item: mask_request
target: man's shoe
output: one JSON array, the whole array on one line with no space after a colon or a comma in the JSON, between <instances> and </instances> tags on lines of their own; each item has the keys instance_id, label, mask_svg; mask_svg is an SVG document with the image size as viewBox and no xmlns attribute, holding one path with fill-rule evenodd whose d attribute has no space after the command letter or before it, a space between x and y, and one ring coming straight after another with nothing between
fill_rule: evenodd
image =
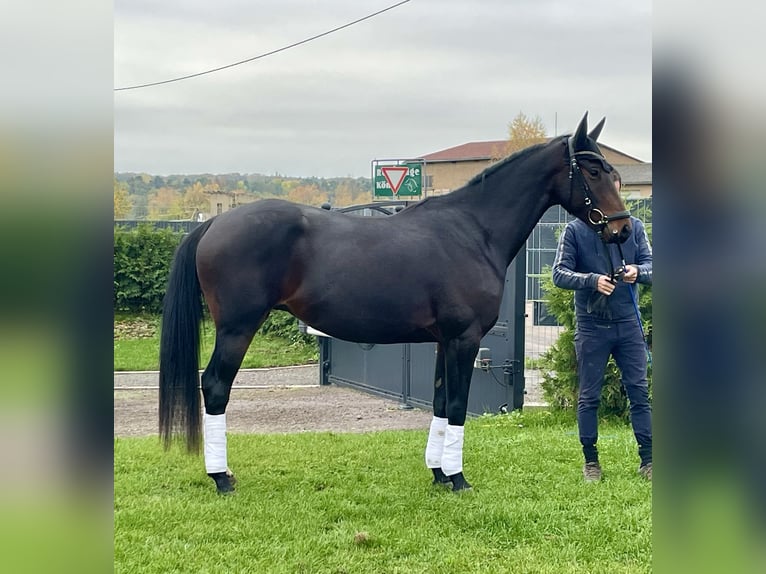
<instances>
[{"instance_id":1,"label":"man's shoe","mask_svg":"<svg viewBox=\"0 0 766 574\"><path fill-rule=\"evenodd\" d=\"M649 481L652 481L652 462L648 463L640 466L638 470L638 474L642 477Z\"/></svg>"},{"instance_id":2,"label":"man's shoe","mask_svg":"<svg viewBox=\"0 0 766 574\"><path fill-rule=\"evenodd\" d=\"M602 477L602 473L600 465L598 462L587 462L583 468L583 474L585 482L595 482L600 481Z\"/></svg>"}]
</instances>

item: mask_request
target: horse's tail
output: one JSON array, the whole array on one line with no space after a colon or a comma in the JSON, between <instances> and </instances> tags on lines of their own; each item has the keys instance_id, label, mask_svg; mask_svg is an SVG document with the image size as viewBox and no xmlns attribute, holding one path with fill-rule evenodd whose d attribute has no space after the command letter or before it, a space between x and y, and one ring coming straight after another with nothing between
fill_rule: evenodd
<instances>
[{"instance_id":1,"label":"horse's tail","mask_svg":"<svg viewBox=\"0 0 766 574\"><path fill-rule=\"evenodd\" d=\"M163 303L159 370L159 432L165 448L169 448L174 433L185 434L186 445L189 452L199 452L200 442L200 420L199 362L200 328L203 312L200 283L196 271L196 253L199 242L213 220L208 220L186 236L176 250Z\"/></svg>"}]
</instances>

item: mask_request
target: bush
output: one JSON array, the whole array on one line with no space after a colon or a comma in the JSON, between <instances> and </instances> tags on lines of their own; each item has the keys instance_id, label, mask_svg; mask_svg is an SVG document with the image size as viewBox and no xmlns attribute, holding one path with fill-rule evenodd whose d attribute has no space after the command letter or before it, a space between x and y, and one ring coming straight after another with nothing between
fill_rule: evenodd
<instances>
[{"instance_id":1,"label":"bush","mask_svg":"<svg viewBox=\"0 0 766 574\"><path fill-rule=\"evenodd\" d=\"M541 286L547 300L547 307L564 328L557 341L543 355L540 360L543 379L541 384L546 401L556 410L576 410L578 389L577 365L574 343L575 320L574 307L574 291L561 289L553 285L549 271L542 281ZM613 416L627 421L629 417L627 396L621 383L619 371L612 357L610 358L606 368L599 412L601 416ZM652 299L650 286L639 285L639 304L645 331L651 342ZM648 376L650 399L652 392L652 372L650 366Z\"/></svg>"},{"instance_id":2,"label":"bush","mask_svg":"<svg viewBox=\"0 0 766 574\"><path fill-rule=\"evenodd\" d=\"M175 232L169 229L158 229L149 224L142 224L131 230L115 228L114 233L114 309L118 312L157 314L161 312L163 298L167 285L167 280L175 251L184 235L184 232ZM293 343L315 344L315 337L300 332L297 319L285 311L273 311L259 329L260 333L269 334L289 340Z\"/></svg>"},{"instance_id":3,"label":"bush","mask_svg":"<svg viewBox=\"0 0 766 574\"><path fill-rule=\"evenodd\" d=\"M269 334L289 340L293 343L302 344L316 344L316 337L302 333L298 326L298 321L294 316L289 313L284 311L272 310L271 312L259 329L259 333L264 334Z\"/></svg>"},{"instance_id":4,"label":"bush","mask_svg":"<svg viewBox=\"0 0 766 574\"><path fill-rule=\"evenodd\" d=\"M114 311L137 313L160 313L170 268L174 253L183 236L182 232L174 232L168 229L159 230L147 223L132 230L114 228Z\"/></svg>"}]
</instances>

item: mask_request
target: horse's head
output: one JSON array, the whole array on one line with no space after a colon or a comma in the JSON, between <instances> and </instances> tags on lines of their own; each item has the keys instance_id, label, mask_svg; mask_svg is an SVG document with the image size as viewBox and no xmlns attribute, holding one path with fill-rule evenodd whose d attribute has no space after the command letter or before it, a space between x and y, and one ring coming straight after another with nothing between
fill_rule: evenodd
<instances>
[{"instance_id":1,"label":"horse's head","mask_svg":"<svg viewBox=\"0 0 766 574\"><path fill-rule=\"evenodd\" d=\"M588 134L587 129L587 111L575 133L563 139L566 161L568 165L568 182L560 190L560 203L570 212L598 232L604 242L611 243L624 242L631 234L630 215L619 193L618 181L614 168L606 161L596 142L605 122L605 118Z\"/></svg>"}]
</instances>

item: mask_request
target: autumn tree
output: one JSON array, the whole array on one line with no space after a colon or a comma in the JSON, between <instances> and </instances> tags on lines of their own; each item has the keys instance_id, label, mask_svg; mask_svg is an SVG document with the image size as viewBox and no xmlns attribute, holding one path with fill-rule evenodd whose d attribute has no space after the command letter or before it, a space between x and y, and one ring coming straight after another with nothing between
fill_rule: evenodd
<instances>
[{"instance_id":1,"label":"autumn tree","mask_svg":"<svg viewBox=\"0 0 766 574\"><path fill-rule=\"evenodd\" d=\"M333 206L336 207L344 207L354 205L354 191L352 186L347 182L340 182L334 191Z\"/></svg>"},{"instance_id":2,"label":"autumn tree","mask_svg":"<svg viewBox=\"0 0 766 574\"><path fill-rule=\"evenodd\" d=\"M371 201L369 190L362 189L352 180L343 180L338 183L334 191L334 196L332 201L333 207L345 207L358 204L367 203Z\"/></svg>"},{"instance_id":3,"label":"autumn tree","mask_svg":"<svg viewBox=\"0 0 766 574\"><path fill-rule=\"evenodd\" d=\"M547 140L545 127L541 118L538 116L532 119L528 118L523 112L519 113L508 126L509 137L501 157L505 157L532 145L545 142Z\"/></svg>"},{"instance_id":4,"label":"autumn tree","mask_svg":"<svg viewBox=\"0 0 766 574\"><path fill-rule=\"evenodd\" d=\"M287 195L286 199L293 202L308 205L320 206L322 204L329 201L327 192L321 191L316 184L311 184L309 185L299 185L292 187Z\"/></svg>"},{"instance_id":5,"label":"autumn tree","mask_svg":"<svg viewBox=\"0 0 766 574\"><path fill-rule=\"evenodd\" d=\"M192 218L197 211L205 213L210 210L210 202L206 192L218 191L217 185L213 184L204 185L200 182L196 182L185 189L182 200L182 204L186 218Z\"/></svg>"},{"instance_id":6,"label":"autumn tree","mask_svg":"<svg viewBox=\"0 0 766 574\"><path fill-rule=\"evenodd\" d=\"M113 199L114 215L114 219L124 219L128 217L133 207L129 194L129 190L127 184L123 182L118 182L116 178L114 178L114 194Z\"/></svg>"},{"instance_id":7,"label":"autumn tree","mask_svg":"<svg viewBox=\"0 0 766 574\"><path fill-rule=\"evenodd\" d=\"M148 214L150 219L158 220L167 219L184 219L186 214L183 205L183 195L174 189L167 187L160 187L155 193L150 195L148 203Z\"/></svg>"},{"instance_id":8,"label":"autumn tree","mask_svg":"<svg viewBox=\"0 0 766 574\"><path fill-rule=\"evenodd\" d=\"M287 196L291 193L293 189L299 185L299 180L293 179L277 178L279 179L275 180L279 182L280 190L280 195Z\"/></svg>"}]
</instances>

